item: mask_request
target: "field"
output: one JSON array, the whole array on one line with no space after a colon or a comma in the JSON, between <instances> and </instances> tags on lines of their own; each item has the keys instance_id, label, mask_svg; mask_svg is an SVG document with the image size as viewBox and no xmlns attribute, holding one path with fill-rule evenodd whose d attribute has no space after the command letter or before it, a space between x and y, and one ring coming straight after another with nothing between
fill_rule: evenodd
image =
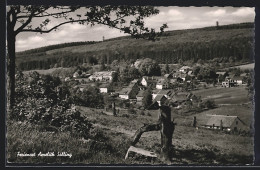
<instances>
[{"instance_id":1,"label":"field","mask_svg":"<svg viewBox=\"0 0 260 170\"><path fill-rule=\"evenodd\" d=\"M217 87L213 87L206 89L202 89L194 91L192 91L192 93L198 96L201 96L202 100L209 99L210 99L214 100L216 104L223 105L229 105L233 104L237 105L238 104L242 104L249 103L250 101L248 98L248 93L244 86L240 86L238 87L229 88Z\"/></svg>"},{"instance_id":2,"label":"field","mask_svg":"<svg viewBox=\"0 0 260 170\"><path fill-rule=\"evenodd\" d=\"M255 63L250 63L252 64L239 65L240 66L229 67L232 68L240 68L241 70L250 69L248 70L253 70L255 66Z\"/></svg>"},{"instance_id":3,"label":"field","mask_svg":"<svg viewBox=\"0 0 260 170\"><path fill-rule=\"evenodd\" d=\"M156 121L156 112L151 113L152 116L131 114L127 117L120 115L116 117L103 114L95 110L84 107L78 107L79 110L94 123L94 132L96 133L95 140L75 139L71 134L64 132L55 133L39 132L37 126L32 126L21 123L15 124L10 123L8 127L13 130L8 135L8 141L12 149L8 151L8 156L10 161L23 162L54 163L60 163L64 162L68 163L115 164L163 164L158 159L152 160L139 155L131 155L126 161L124 157L129 146L135 131L145 123L151 123ZM192 127L177 124L173 136L173 165L239 165L252 164L253 158L253 138L249 137L229 134L224 134L220 132L203 129L196 129ZM39 157L33 158L22 158L16 159L15 154L17 151L32 152L42 151L43 152L52 152L65 151L74 155L70 158L54 158L56 157L44 158ZM160 147L160 133L155 131L146 133L142 136L137 146L148 150L158 152Z\"/></svg>"},{"instance_id":4,"label":"field","mask_svg":"<svg viewBox=\"0 0 260 170\"><path fill-rule=\"evenodd\" d=\"M40 74L45 74L43 75L52 74L54 71L59 70L69 70L72 68L64 68L60 67L58 68L54 68L42 70L35 70L23 71L24 74L29 74L31 72L35 71L39 73Z\"/></svg>"},{"instance_id":5,"label":"field","mask_svg":"<svg viewBox=\"0 0 260 170\"><path fill-rule=\"evenodd\" d=\"M41 126L28 123L16 122L7 122L7 142L8 144L7 153L8 162L23 163L41 163L94 164L164 164L158 159L152 159L136 154L130 154L128 159L124 159L126 153L136 131L145 124L155 123L158 119L158 110L146 110L141 114L139 109L136 113L128 113L127 110L120 109L119 114L116 116L106 114L103 109L96 109L80 106L75 108L85 117L93 123L93 129L91 130L89 138L79 138L73 134L65 131L49 132L43 131ZM203 100L208 99L214 100L217 104L216 108L189 115L180 115L172 111L172 118L176 124L172 142L173 146L171 151L172 157L172 164L177 165L245 165L252 164L254 155L253 146L253 137L234 134L229 134L219 131L210 130L200 127L207 122L209 115L216 114L237 116L249 126L252 125L253 113L252 104L248 98L246 89L243 87L226 88L214 87L193 91L194 94L201 96ZM158 153L160 150L160 132L156 131L152 131L143 134L136 146L151 151ZM66 157L18 157L16 152L29 153L66 152L72 154L72 158ZM198 128L192 127L193 116L197 116Z\"/></svg>"}]
</instances>

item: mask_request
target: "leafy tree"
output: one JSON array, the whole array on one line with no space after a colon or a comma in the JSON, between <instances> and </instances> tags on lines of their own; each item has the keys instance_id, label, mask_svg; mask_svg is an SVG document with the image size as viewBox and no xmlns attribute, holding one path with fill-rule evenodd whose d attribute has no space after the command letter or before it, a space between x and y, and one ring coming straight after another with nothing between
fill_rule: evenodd
<instances>
[{"instance_id":1,"label":"leafy tree","mask_svg":"<svg viewBox=\"0 0 260 170\"><path fill-rule=\"evenodd\" d=\"M142 103L144 107L144 108L148 108L152 103L152 93L150 89L149 88L144 92L143 96Z\"/></svg>"},{"instance_id":2,"label":"leafy tree","mask_svg":"<svg viewBox=\"0 0 260 170\"><path fill-rule=\"evenodd\" d=\"M149 58L146 58L142 60L140 64L139 71L140 72L142 76L160 76L161 74L161 70L159 65L156 61Z\"/></svg>"},{"instance_id":3,"label":"leafy tree","mask_svg":"<svg viewBox=\"0 0 260 170\"><path fill-rule=\"evenodd\" d=\"M77 6L49 6L51 5L43 6L45 5L38 6L28 5L24 6L18 5L13 5L8 7L7 12L7 36L8 58L9 80L10 102L10 109L14 105L15 97L15 61L16 57L15 50L15 46L16 36L21 33L24 32L49 33L50 32L65 24L71 23L88 24L92 26L96 24L100 24L115 28L120 30L131 35L136 38L143 38L151 40L155 40L159 36L161 35L164 30L168 26L164 23L160 28L160 32L156 33L154 29L150 29L144 26L144 22L143 19L152 15L158 14L159 10L153 7L149 6L105 6L101 7L97 6L91 6L83 7L86 10L84 15L77 13L77 10L82 7ZM64 18L65 21L60 22L56 25L51 28L47 27L51 20L56 18L57 19ZM38 25L32 24L32 20L36 18L40 20L37 20L42 22ZM127 23L126 17L134 18ZM76 12L76 16L69 15Z\"/></svg>"}]
</instances>

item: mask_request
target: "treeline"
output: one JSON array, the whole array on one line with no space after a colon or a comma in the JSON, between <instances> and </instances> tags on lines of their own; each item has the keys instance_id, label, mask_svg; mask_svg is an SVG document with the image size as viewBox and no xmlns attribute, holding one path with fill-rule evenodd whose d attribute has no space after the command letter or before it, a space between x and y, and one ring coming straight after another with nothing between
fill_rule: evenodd
<instances>
[{"instance_id":1,"label":"treeline","mask_svg":"<svg viewBox=\"0 0 260 170\"><path fill-rule=\"evenodd\" d=\"M42 56L40 55L45 54L45 52L50 50L62 48L74 46L84 45L97 43L94 41L85 41L83 42L75 42L65 43L53 45L43 47L29 50L24 51L20 52L17 53L17 56L21 56L21 57L25 55L32 54Z\"/></svg>"},{"instance_id":2,"label":"treeline","mask_svg":"<svg viewBox=\"0 0 260 170\"><path fill-rule=\"evenodd\" d=\"M115 60L122 61L126 61L139 59L144 58L150 58L155 60L159 63L166 63L171 64L180 63L189 60L193 62L197 62L201 60L205 61L208 60L217 59L219 63L222 63L238 61L248 62L252 61L253 57L253 39L250 37L239 37L237 38L230 39L205 42L188 42L180 44L176 44L156 46L145 46L141 48L124 48L119 50L117 55L113 50L106 50L81 53L74 53L67 51L62 51L49 54L37 53L32 56L28 56L27 61L17 59L18 67L22 70L43 69L47 69L55 67L69 67L81 65L84 63L88 63L92 65L97 63L104 64L111 64ZM40 57L34 57L36 56L42 56Z\"/></svg>"}]
</instances>

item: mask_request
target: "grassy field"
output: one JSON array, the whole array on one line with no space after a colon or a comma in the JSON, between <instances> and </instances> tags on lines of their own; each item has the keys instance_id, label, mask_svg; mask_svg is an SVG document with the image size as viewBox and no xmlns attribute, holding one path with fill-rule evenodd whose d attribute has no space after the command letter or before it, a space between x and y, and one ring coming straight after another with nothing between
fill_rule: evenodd
<instances>
[{"instance_id":1,"label":"grassy field","mask_svg":"<svg viewBox=\"0 0 260 170\"><path fill-rule=\"evenodd\" d=\"M248 97L248 93L244 86L240 86L238 87L229 88L217 87L218 88L213 87L206 89L202 89L194 91L192 91L192 93L198 96L201 96L202 100L209 99L210 99L214 100L216 104L242 104L246 103L251 102Z\"/></svg>"},{"instance_id":2,"label":"grassy field","mask_svg":"<svg viewBox=\"0 0 260 170\"><path fill-rule=\"evenodd\" d=\"M249 70L253 70L255 66L255 63L250 63L252 64L247 64L238 66L230 67L231 68L240 68L242 70L248 69Z\"/></svg>"},{"instance_id":3,"label":"grassy field","mask_svg":"<svg viewBox=\"0 0 260 170\"><path fill-rule=\"evenodd\" d=\"M102 109L94 109L80 106L76 106L82 115L89 119L93 124L93 128L88 139L78 138L68 132L43 132L39 126L28 123L11 122L7 122L7 153L8 162L23 163L39 163L98 164L162 164L159 159L150 159L143 156L130 154L129 158L125 160L124 157L136 131L145 124L156 123L158 119L158 111L144 111L144 113L129 114L127 111L121 110L117 116L112 116L104 114ZM242 87L237 87L233 88L212 88L194 91L193 93L197 95L201 95L203 99L209 99L209 95L218 104L217 108L186 116L178 115L173 112L172 117L177 124L173 136L173 148L172 152L174 165L244 165L253 163L253 137L228 134L218 131L214 131L198 127L198 129L191 127L193 116L197 116L198 126L205 124L209 115L215 114L232 115L239 116L248 126L252 123L253 109L250 102L247 97L247 91ZM136 146L150 151L159 152L160 148L160 131L145 132ZM16 152L29 153L66 152L72 154L72 158L66 157L18 157Z\"/></svg>"},{"instance_id":4,"label":"grassy field","mask_svg":"<svg viewBox=\"0 0 260 170\"><path fill-rule=\"evenodd\" d=\"M94 124L94 128L89 139L74 138L72 134L65 132L55 132L57 133L42 132L38 126L25 123L9 122L7 131L8 153L7 157L9 162L32 163L62 163L105 164L162 164L159 159L152 160L139 155L130 155L129 159L125 160L124 157L135 132L145 123L155 123L157 119L157 111L150 112L152 116L132 114L125 116L121 114L116 117L103 114L99 111L84 107L77 107L84 116L88 117ZM224 134L220 132L203 129L196 129L192 127L177 124L173 136L173 164L178 165L240 165L251 164L253 160L253 137L248 137L229 134ZM160 132L148 132L143 135L136 146L152 151L157 152L160 150ZM66 157L17 157L17 152L21 152L30 153L34 152L39 153L56 152L67 152L72 154L72 158ZM177 121L182 118L178 117L174 119ZM201 113L201 115L207 113Z\"/></svg>"},{"instance_id":5,"label":"grassy field","mask_svg":"<svg viewBox=\"0 0 260 170\"><path fill-rule=\"evenodd\" d=\"M29 74L31 72L35 71L39 73L40 74L45 74L43 75L52 74L54 71L59 70L69 70L72 68L67 68L57 67L59 68L54 68L43 70L35 70L23 71L24 74Z\"/></svg>"}]
</instances>

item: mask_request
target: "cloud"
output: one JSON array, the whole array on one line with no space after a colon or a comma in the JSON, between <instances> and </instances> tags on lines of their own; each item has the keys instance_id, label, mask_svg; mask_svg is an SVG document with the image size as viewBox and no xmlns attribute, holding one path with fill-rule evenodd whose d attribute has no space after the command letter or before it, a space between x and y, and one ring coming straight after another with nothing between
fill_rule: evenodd
<instances>
[{"instance_id":1,"label":"cloud","mask_svg":"<svg viewBox=\"0 0 260 170\"><path fill-rule=\"evenodd\" d=\"M232 13L230 13L234 16L241 17L254 16L255 15L254 8L244 7L246 8L241 8Z\"/></svg>"},{"instance_id":2,"label":"cloud","mask_svg":"<svg viewBox=\"0 0 260 170\"><path fill-rule=\"evenodd\" d=\"M220 17L225 15L226 14L226 10L224 9L217 9L217 10L206 12L205 15L211 17Z\"/></svg>"},{"instance_id":3,"label":"cloud","mask_svg":"<svg viewBox=\"0 0 260 170\"><path fill-rule=\"evenodd\" d=\"M26 39L20 39L16 41L16 48L20 49L35 48L43 46L47 43L47 40L44 38L40 36L36 35L35 36L31 36Z\"/></svg>"}]
</instances>

